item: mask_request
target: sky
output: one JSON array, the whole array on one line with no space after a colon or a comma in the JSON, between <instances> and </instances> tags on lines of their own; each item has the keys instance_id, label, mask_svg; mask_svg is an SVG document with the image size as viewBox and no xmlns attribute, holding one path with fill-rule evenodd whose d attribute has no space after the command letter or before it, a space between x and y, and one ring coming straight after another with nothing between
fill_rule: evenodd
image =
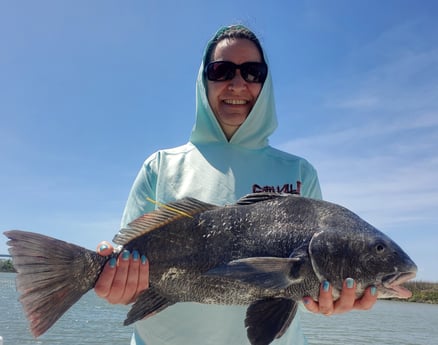
<instances>
[{"instance_id":1,"label":"sky","mask_svg":"<svg viewBox=\"0 0 438 345\"><path fill-rule=\"evenodd\" d=\"M279 126L270 141L270 145L308 159L318 171L324 199L346 206L395 240L418 265L417 280L438 281L438 97L438 5L434 0L300 1L200 1L136 0L14 1L0 0L0 232L11 229L22 229L46 234L93 249L100 240L110 240L119 229L121 215L132 183L144 159L158 149L173 147L186 143L194 122L195 106L195 82L205 44L220 26L238 23L246 24L257 33L267 53L273 77ZM0 255L7 252L6 238L0 234Z\"/></svg>"}]
</instances>

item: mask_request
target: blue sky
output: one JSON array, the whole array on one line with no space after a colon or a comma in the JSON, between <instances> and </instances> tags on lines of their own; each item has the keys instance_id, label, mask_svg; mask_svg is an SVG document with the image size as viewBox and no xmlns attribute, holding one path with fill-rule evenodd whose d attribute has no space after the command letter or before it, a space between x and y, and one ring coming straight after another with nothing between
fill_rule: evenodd
<instances>
[{"instance_id":1,"label":"blue sky","mask_svg":"<svg viewBox=\"0 0 438 345\"><path fill-rule=\"evenodd\" d=\"M226 1L55 1L0 1L0 230L24 229L43 233L92 248L102 239L110 239L118 231L121 214L132 182L143 160L155 150L180 145L187 141L194 121L195 81L205 44L218 27L225 24L244 23L258 34L269 57L274 80L279 127L270 140L273 146L307 158L318 170L325 199L346 206L389 235L404 248L419 266L418 279L438 281L438 79L438 6L435 1L289 1ZM6 240L0 237L0 253L6 253Z\"/></svg>"}]
</instances>

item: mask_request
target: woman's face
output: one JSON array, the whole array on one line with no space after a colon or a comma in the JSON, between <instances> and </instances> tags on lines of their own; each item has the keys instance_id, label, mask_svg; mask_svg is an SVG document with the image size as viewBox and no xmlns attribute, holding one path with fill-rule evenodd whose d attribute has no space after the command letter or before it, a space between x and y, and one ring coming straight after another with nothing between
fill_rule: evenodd
<instances>
[{"instance_id":1,"label":"woman's face","mask_svg":"<svg viewBox=\"0 0 438 345\"><path fill-rule=\"evenodd\" d=\"M250 83L245 81L242 77L238 68L233 79L222 81L213 81L207 80L207 94L210 106L227 138L229 140L245 120L253 107L255 103L263 85L262 83ZM212 56L211 61L229 61L238 65L247 62L261 62L263 61L259 51L254 43L246 39L225 39L218 42Z\"/></svg>"}]
</instances>

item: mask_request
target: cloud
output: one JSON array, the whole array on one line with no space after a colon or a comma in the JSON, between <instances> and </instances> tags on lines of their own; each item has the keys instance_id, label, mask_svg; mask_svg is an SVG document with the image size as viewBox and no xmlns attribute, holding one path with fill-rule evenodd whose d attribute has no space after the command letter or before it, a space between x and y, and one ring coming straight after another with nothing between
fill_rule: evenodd
<instances>
[{"instance_id":1,"label":"cloud","mask_svg":"<svg viewBox=\"0 0 438 345\"><path fill-rule=\"evenodd\" d=\"M347 128L334 123L329 126L334 129L321 134L316 134L303 138L299 138L283 143L280 148L289 152L298 153L312 162L318 170L324 198L345 206L390 236L405 249L419 267L418 279L438 281L437 269L430 263L438 260L436 245L438 241L438 219L437 215L438 195L437 175L438 169L438 114L429 112L411 120L407 117L402 117L400 121L394 121L388 124L385 116L374 116L369 122L353 124Z\"/></svg>"},{"instance_id":2,"label":"cloud","mask_svg":"<svg viewBox=\"0 0 438 345\"><path fill-rule=\"evenodd\" d=\"M430 127L419 127L424 132L421 139L416 141L405 139L411 137L410 131L420 125L414 122L410 127L407 122L386 126L381 123L374 123L367 126L356 127L337 131L326 134L293 140L282 144L281 148L286 151L299 153L310 160L318 169L324 194L326 198L347 202L363 212L369 212L374 211L381 214L382 220L386 219L385 223L389 221L395 213L411 210L411 215L421 216L434 205L438 205L438 189L435 184L438 167L438 144L433 139L438 131L438 123ZM385 212L377 210L381 202L385 204ZM376 199L382 200L376 203ZM388 213L391 208L393 212Z\"/></svg>"},{"instance_id":3,"label":"cloud","mask_svg":"<svg viewBox=\"0 0 438 345\"><path fill-rule=\"evenodd\" d=\"M412 21L392 28L382 33L373 41L356 49L347 59L345 70L338 71L328 90L322 91L327 95L320 105L322 116L317 116L316 121L324 123L323 132L307 134L282 143L279 148L289 152L298 153L311 161L319 172L324 198L342 203L384 225L391 227L404 223L415 224L437 224L434 210L438 204L438 189L436 182L438 167L438 64L438 47L427 43L418 35L422 29L418 22Z\"/></svg>"},{"instance_id":4,"label":"cloud","mask_svg":"<svg viewBox=\"0 0 438 345\"><path fill-rule=\"evenodd\" d=\"M404 113L421 112L431 108L437 110L438 78L438 46L434 37L436 28L436 24L425 18L411 16L409 20L390 26L386 30L381 32L368 42L364 41L356 45L351 45L350 50L343 60L343 68L337 71L333 77L331 87L326 94L325 107L333 109L339 109L354 111L360 114L374 110L383 110L390 111L394 116L396 112Z\"/></svg>"}]
</instances>

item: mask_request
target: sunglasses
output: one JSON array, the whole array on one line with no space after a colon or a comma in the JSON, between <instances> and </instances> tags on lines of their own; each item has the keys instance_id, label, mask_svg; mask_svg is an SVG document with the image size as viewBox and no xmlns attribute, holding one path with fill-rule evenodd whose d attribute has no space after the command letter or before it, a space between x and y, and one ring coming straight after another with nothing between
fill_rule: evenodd
<instances>
[{"instance_id":1,"label":"sunglasses","mask_svg":"<svg viewBox=\"0 0 438 345\"><path fill-rule=\"evenodd\" d=\"M242 64L238 65L232 62L228 61L213 61L208 64L205 68L205 74L209 81L221 81L232 80L236 74L236 70L239 69L242 77L246 82L251 83L263 83L267 76L268 69L266 63L254 62L246 62Z\"/></svg>"}]
</instances>

